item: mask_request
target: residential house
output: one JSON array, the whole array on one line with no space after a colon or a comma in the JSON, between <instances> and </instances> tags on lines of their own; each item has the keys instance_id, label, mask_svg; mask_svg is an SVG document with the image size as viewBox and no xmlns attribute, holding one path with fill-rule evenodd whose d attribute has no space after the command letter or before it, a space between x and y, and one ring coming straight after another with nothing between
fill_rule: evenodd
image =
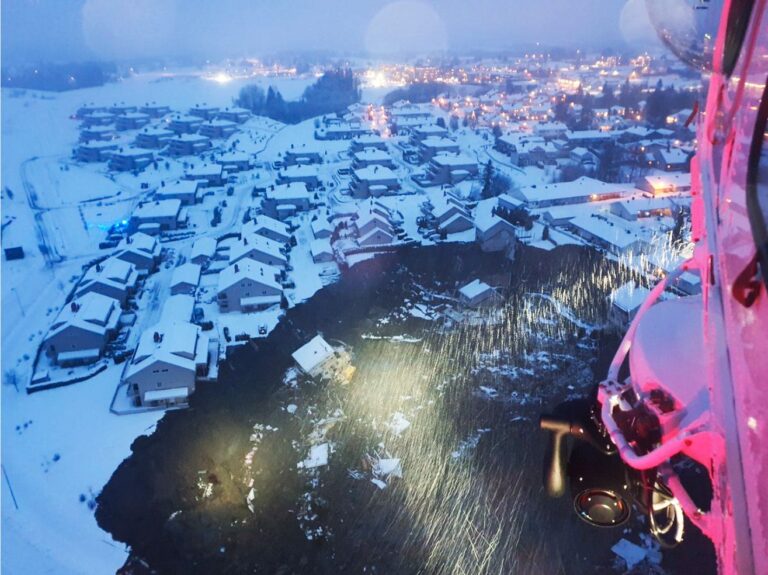
<instances>
[{"instance_id":1,"label":"residential house","mask_svg":"<svg viewBox=\"0 0 768 575\"><path fill-rule=\"evenodd\" d=\"M280 270L271 266L264 265L252 259L246 258L230 265L220 272L217 291L217 299L220 311L225 312L251 312L281 304L282 288L277 279Z\"/></svg>"},{"instance_id":2,"label":"residential house","mask_svg":"<svg viewBox=\"0 0 768 575\"><path fill-rule=\"evenodd\" d=\"M114 254L115 258L125 261L135 266L136 270L140 272L152 272L157 268L161 255L161 246L157 238L141 232L137 232L122 239L118 245Z\"/></svg>"},{"instance_id":3,"label":"residential house","mask_svg":"<svg viewBox=\"0 0 768 575\"><path fill-rule=\"evenodd\" d=\"M75 298L80 298L89 293L97 293L118 301L123 307L126 303L129 296L135 292L138 280L138 274L135 268L131 263L117 258L111 257L90 267L86 272L75 290Z\"/></svg>"}]
</instances>

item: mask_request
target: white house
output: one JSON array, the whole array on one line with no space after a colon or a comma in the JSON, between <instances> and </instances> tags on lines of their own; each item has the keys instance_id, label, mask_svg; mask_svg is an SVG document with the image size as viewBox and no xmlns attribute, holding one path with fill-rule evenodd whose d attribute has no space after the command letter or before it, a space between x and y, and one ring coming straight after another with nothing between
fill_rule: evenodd
<instances>
[{"instance_id":1,"label":"white house","mask_svg":"<svg viewBox=\"0 0 768 575\"><path fill-rule=\"evenodd\" d=\"M332 235L335 228L325 217L318 217L318 219L311 222L311 227L313 235L315 239L319 239L328 238Z\"/></svg>"},{"instance_id":2,"label":"white house","mask_svg":"<svg viewBox=\"0 0 768 575\"><path fill-rule=\"evenodd\" d=\"M158 229L161 231L168 231L176 229L184 224L182 216L181 201L177 199L171 199L167 200L157 200L143 203L136 208L131 218L131 226L133 230L142 229Z\"/></svg>"},{"instance_id":3,"label":"white house","mask_svg":"<svg viewBox=\"0 0 768 575\"><path fill-rule=\"evenodd\" d=\"M391 244L394 240L394 234L379 228L374 228L369 231L358 238L358 245L362 247L385 245Z\"/></svg>"},{"instance_id":4,"label":"white house","mask_svg":"<svg viewBox=\"0 0 768 575\"><path fill-rule=\"evenodd\" d=\"M244 237L254 234L264 237L275 242L286 244L290 242L291 238L291 233L288 227L285 223L265 215L261 214L242 225L241 232L241 236Z\"/></svg>"},{"instance_id":5,"label":"white house","mask_svg":"<svg viewBox=\"0 0 768 575\"><path fill-rule=\"evenodd\" d=\"M315 239L310 242L310 251L312 258L315 263L325 263L334 261L334 256L332 247L328 239L324 238L325 239Z\"/></svg>"},{"instance_id":6,"label":"white house","mask_svg":"<svg viewBox=\"0 0 768 575\"><path fill-rule=\"evenodd\" d=\"M201 266L197 264L188 262L181 265L174 269L170 284L170 291L171 295L187 294L192 296L199 285L201 273Z\"/></svg>"},{"instance_id":7,"label":"white house","mask_svg":"<svg viewBox=\"0 0 768 575\"><path fill-rule=\"evenodd\" d=\"M371 166L354 170L352 176L349 188L353 196L359 198L365 198L371 196L377 197L383 195L395 193L400 189L400 183L396 173L392 170L384 166L373 165Z\"/></svg>"},{"instance_id":8,"label":"white house","mask_svg":"<svg viewBox=\"0 0 768 575\"><path fill-rule=\"evenodd\" d=\"M280 273L278 269L250 259L245 259L237 263L232 264L220 272L217 291L218 306L222 312L240 311L245 312L268 308L279 304L281 300L282 288L276 279Z\"/></svg>"},{"instance_id":9,"label":"white house","mask_svg":"<svg viewBox=\"0 0 768 575\"><path fill-rule=\"evenodd\" d=\"M215 238L209 237L198 238L193 244L191 251L190 260L191 262L199 265L204 268L208 266L215 255L217 247L217 242Z\"/></svg>"},{"instance_id":10,"label":"white house","mask_svg":"<svg viewBox=\"0 0 768 575\"><path fill-rule=\"evenodd\" d=\"M623 331L632 320L640 307L650 293L648 289L642 286L638 286L632 281L624 284L612 292L609 297L611 304L611 308L609 314L609 322L618 329Z\"/></svg>"},{"instance_id":11,"label":"white house","mask_svg":"<svg viewBox=\"0 0 768 575\"><path fill-rule=\"evenodd\" d=\"M117 246L114 256L118 259L128 262L134 265L137 270L150 272L155 270L160 260L162 248L157 238L141 232L138 232L131 235L124 237Z\"/></svg>"},{"instance_id":12,"label":"white house","mask_svg":"<svg viewBox=\"0 0 768 575\"><path fill-rule=\"evenodd\" d=\"M89 292L65 305L55 319L43 341L41 350L55 363L66 366L94 362L100 358L108 341L113 337L116 332L121 311L119 301L96 292Z\"/></svg>"},{"instance_id":13,"label":"white house","mask_svg":"<svg viewBox=\"0 0 768 575\"><path fill-rule=\"evenodd\" d=\"M202 332L199 326L186 322L172 322L159 324L143 332L133 357L124 374L124 382L128 384L129 393L135 396L139 405L147 407L170 407L187 405L189 396L194 392L197 377L206 375L208 367L208 336Z\"/></svg>"},{"instance_id":14,"label":"white house","mask_svg":"<svg viewBox=\"0 0 768 575\"><path fill-rule=\"evenodd\" d=\"M317 335L311 340L293 353L292 356L301 370L308 375L312 377L316 377L323 374L328 364L332 363L335 357L335 350L325 341L321 335Z\"/></svg>"},{"instance_id":15,"label":"white house","mask_svg":"<svg viewBox=\"0 0 768 575\"><path fill-rule=\"evenodd\" d=\"M138 274L132 263L112 257L104 261L93 265L86 271L74 295L79 298L90 292L98 293L117 300L121 305L125 305L129 295L135 291L138 278Z\"/></svg>"},{"instance_id":16,"label":"white house","mask_svg":"<svg viewBox=\"0 0 768 575\"><path fill-rule=\"evenodd\" d=\"M282 244L256 234L244 235L231 246L229 256L229 265L233 264L245 259L250 259L271 266L283 268L287 265L288 260L281 250Z\"/></svg>"},{"instance_id":17,"label":"white house","mask_svg":"<svg viewBox=\"0 0 768 575\"><path fill-rule=\"evenodd\" d=\"M162 200L177 199L181 201L182 205L192 205L196 203L198 196L198 192L200 185L200 181L186 180L174 182L158 187L155 192L155 199Z\"/></svg>"},{"instance_id":18,"label":"white house","mask_svg":"<svg viewBox=\"0 0 768 575\"><path fill-rule=\"evenodd\" d=\"M459 299L461 303L469 307L478 307L482 305L492 305L501 301L501 297L495 289L479 279L476 279L471 282L463 286L459 291Z\"/></svg>"}]
</instances>

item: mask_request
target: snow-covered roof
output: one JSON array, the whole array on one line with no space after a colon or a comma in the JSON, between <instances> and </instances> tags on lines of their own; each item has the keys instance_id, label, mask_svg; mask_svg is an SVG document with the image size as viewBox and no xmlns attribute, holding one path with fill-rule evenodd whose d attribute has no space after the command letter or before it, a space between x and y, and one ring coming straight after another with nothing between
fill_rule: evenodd
<instances>
[{"instance_id":1,"label":"snow-covered roof","mask_svg":"<svg viewBox=\"0 0 768 575\"><path fill-rule=\"evenodd\" d=\"M471 300L493 289L492 287L478 279L476 279L459 289L459 293L464 297Z\"/></svg>"},{"instance_id":2,"label":"snow-covered roof","mask_svg":"<svg viewBox=\"0 0 768 575\"><path fill-rule=\"evenodd\" d=\"M451 149L458 148L458 143L453 140L444 137L430 136L421 141L421 146L426 148L430 148L437 149L444 148Z\"/></svg>"},{"instance_id":3,"label":"snow-covered roof","mask_svg":"<svg viewBox=\"0 0 768 575\"><path fill-rule=\"evenodd\" d=\"M636 191L631 185L606 183L587 176L583 176L570 182L564 182L542 185L531 186L520 189L520 193L526 202L564 200L574 198L589 198L593 196L597 198L604 195L617 193L623 195Z\"/></svg>"},{"instance_id":4,"label":"snow-covered roof","mask_svg":"<svg viewBox=\"0 0 768 575\"><path fill-rule=\"evenodd\" d=\"M334 354L334 349L325 341L321 335L316 335L314 338L294 352L292 356L301 369L307 373L311 373L315 368Z\"/></svg>"},{"instance_id":5,"label":"snow-covered roof","mask_svg":"<svg viewBox=\"0 0 768 575\"><path fill-rule=\"evenodd\" d=\"M258 252L273 259L277 262L285 263L287 260L286 256L281 252L281 244L256 233L252 233L243 236L231 246L229 256L229 261L234 262L241 259L251 252Z\"/></svg>"},{"instance_id":6,"label":"snow-covered roof","mask_svg":"<svg viewBox=\"0 0 768 575\"><path fill-rule=\"evenodd\" d=\"M355 178L361 181L373 182L380 181L387 181L396 180L397 176L393 170L385 166L367 166L367 167L355 170L354 171Z\"/></svg>"},{"instance_id":7,"label":"snow-covered roof","mask_svg":"<svg viewBox=\"0 0 768 575\"><path fill-rule=\"evenodd\" d=\"M190 258L193 259L200 257L212 258L216 252L217 242L215 238L209 237L204 237L196 240L192 246Z\"/></svg>"},{"instance_id":8,"label":"snow-covered roof","mask_svg":"<svg viewBox=\"0 0 768 575\"><path fill-rule=\"evenodd\" d=\"M187 170L186 176L194 178L219 177L222 175L223 167L219 164L203 164L201 165L197 165Z\"/></svg>"},{"instance_id":9,"label":"snow-covered roof","mask_svg":"<svg viewBox=\"0 0 768 575\"><path fill-rule=\"evenodd\" d=\"M84 283L90 281L105 280L115 282L124 286L130 281L131 277L134 273L134 266L129 262L113 257L111 257L106 260L90 267L84 276Z\"/></svg>"},{"instance_id":10,"label":"snow-covered roof","mask_svg":"<svg viewBox=\"0 0 768 575\"><path fill-rule=\"evenodd\" d=\"M225 290L236 283L243 279L247 279L276 289L281 290L281 286L275 279L279 273L278 269L272 266L266 265L249 258L245 258L237 263L228 266L219 273L218 284L218 292Z\"/></svg>"},{"instance_id":11,"label":"snow-covered roof","mask_svg":"<svg viewBox=\"0 0 768 575\"><path fill-rule=\"evenodd\" d=\"M174 269L170 285L172 289L176 285L187 284L195 286L199 284L201 272L201 267L200 265L188 262L181 265Z\"/></svg>"},{"instance_id":12,"label":"snow-covered roof","mask_svg":"<svg viewBox=\"0 0 768 575\"><path fill-rule=\"evenodd\" d=\"M294 200L310 200L311 196L304 182L295 182L279 185L275 185L273 189L266 189L266 195L267 199L274 200L281 203L290 202Z\"/></svg>"},{"instance_id":13,"label":"snow-covered roof","mask_svg":"<svg viewBox=\"0 0 768 575\"><path fill-rule=\"evenodd\" d=\"M76 326L96 333L105 334L107 330L115 327L120 315L120 305L118 301L99 293L89 292L65 305L58 314L47 337L51 337L70 326Z\"/></svg>"},{"instance_id":14,"label":"snow-covered roof","mask_svg":"<svg viewBox=\"0 0 768 575\"><path fill-rule=\"evenodd\" d=\"M663 174L646 175L642 179L651 186L655 190L663 190L672 187L691 187L691 177L690 173L667 173Z\"/></svg>"},{"instance_id":15,"label":"snow-covered roof","mask_svg":"<svg viewBox=\"0 0 768 575\"><path fill-rule=\"evenodd\" d=\"M623 311L630 313L640 307L650 293L647 288L640 286L636 286L634 282L627 282L612 292L610 298L613 304Z\"/></svg>"},{"instance_id":16,"label":"snow-covered roof","mask_svg":"<svg viewBox=\"0 0 768 575\"><path fill-rule=\"evenodd\" d=\"M185 294L177 294L167 298L163 306L161 314L161 323L182 322L189 322L192 317L195 301L194 296Z\"/></svg>"},{"instance_id":17,"label":"snow-covered roof","mask_svg":"<svg viewBox=\"0 0 768 575\"><path fill-rule=\"evenodd\" d=\"M156 194L161 196L180 195L195 195L199 186L199 182L192 180L182 180L180 181L174 182L162 187L157 188Z\"/></svg>"},{"instance_id":18,"label":"snow-covered roof","mask_svg":"<svg viewBox=\"0 0 768 575\"><path fill-rule=\"evenodd\" d=\"M354 154L355 159L359 161L390 161L391 157L389 153L383 150L377 149L373 149L369 148Z\"/></svg>"},{"instance_id":19,"label":"snow-covered roof","mask_svg":"<svg viewBox=\"0 0 768 575\"><path fill-rule=\"evenodd\" d=\"M626 248L635 242L644 241L644 239L636 234L627 226L628 222L618 217L613 217L609 215L585 214L579 214L570 220L570 225L583 230L596 237L617 248L622 249Z\"/></svg>"},{"instance_id":20,"label":"snow-covered roof","mask_svg":"<svg viewBox=\"0 0 768 575\"><path fill-rule=\"evenodd\" d=\"M156 200L139 205L134 212L134 217L141 219L166 218L176 218L181 210L181 200L177 199L167 199L165 200Z\"/></svg>"},{"instance_id":21,"label":"snow-covered roof","mask_svg":"<svg viewBox=\"0 0 768 575\"><path fill-rule=\"evenodd\" d=\"M159 361L171 364L194 373L196 366L203 354L207 355L208 338L201 331L199 327L188 322L173 321L158 324L144 331L141 336L132 360L126 369L125 376L127 380L154 363Z\"/></svg>"},{"instance_id":22,"label":"snow-covered roof","mask_svg":"<svg viewBox=\"0 0 768 575\"><path fill-rule=\"evenodd\" d=\"M330 241L326 238L321 239L315 239L310 242L310 251L312 256L316 256L324 254L328 254L333 255L333 250L331 246Z\"/></svg>"},{"instance_id":23,"label":"snow-covered roof","mask_svg":"<svg viewBox=\"0 0 768 575\"><path fill-rule=\"evenodd\" d=\"M256 218L245 223L241 230L241 235L245 236L252 233L257 234L263 230L268 230L287 239L290 238L291 234L287 225L280 221L263 214L259 214Z\"/></svg>"},{"instance_id":24,"label":"snow-covered roof","mask_svg":"<svg viewBox=\"0 0 768 575\"><path fill-rule=\"evenodd\" d=\"M318 167L312 164L299 164L297 165L293 165L287 166L280 171L279 176L283 178L300 178L317 177L319 172Z\"/></svg>"},{"instance_id":25,"label":"snow-covered roof","mask_svg":"<svg viewBox=\"0 0 768 575\"><path fill-rule=\"evenodd\" d=\"M325 217L320 217L311 223L311 228L314 235L316 235L321 232L327 231L328 232L333 232L335 228Z\"/></svg>"},{"instance_id":26,"label":"snow-covered roof","mask_svg":"<svg viewBox=\"0 0 768 575\"><path fill-rule=\"evenodd\" d=\"M146 256L154 256L160 253L160 245L156 238L142 232L137 232L122 239L117 247L117 252L126 251L139 252Z\"/></svg>"},{"instance_id":27,"label":"snow-covered roof","mask_svg":"<svg viewBox=\"0 0 768 575\"><path fill-rule=\"evenodd\" d=\"M477 160L463 154L449 155L451 154L438 154L432 158L431 162L439 166L459 167L477 166Z\"/></svg>"}]
</instances>

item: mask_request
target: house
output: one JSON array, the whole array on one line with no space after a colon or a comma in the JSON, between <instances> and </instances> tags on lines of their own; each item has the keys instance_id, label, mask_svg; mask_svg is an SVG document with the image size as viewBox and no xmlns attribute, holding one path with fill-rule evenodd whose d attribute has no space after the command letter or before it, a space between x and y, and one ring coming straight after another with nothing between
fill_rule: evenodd
<instances>
[{"instance_id":1,"label":"house","mask_svg":"<svg viewBox=\"0 0 768 575\"><path fill-rule=\"evenodd\" d=\"M310 253L314 263L325 263L334 261L334 253L328 238L323 239L315 239L310 242Z\"/></svg>"},{"instance_id":2,"label":"house","mask_svg":"<svg viewBox=\"0 0 768 575\"><path fill-rule=\"evenodd\" d=\"M480 245L483 252L505 251L515 244L517 236L515 227L511 223L497 215L489 213L476 216L475 224L476 232L476 240Z\"/></svg>"},{"instance_id":3,"label":"house","mask_svg":"<svg viewBox=\"0 0 768 575\"><path fill-rule=\"evenodd\" d=\"M180 201L182 205L192 205L196 203L198 196L198 190L200 186L200 180L183 180L181 181L173 182L166 185L162 185L155 190L154 198L160 200L166 200L175 199Z\"/></svg>"},{"instance_id":4,"label":"house","mask_svg":"<svg viewBox=\"0 0 768 575\"><path fill-rule=\"evenodd\" d=\"M281 250L282 244L257 234L252 234L248 235L244 235L231 246L229 254L229 263L233 264L245 259L251 259L262 263L271 266L283 268L287 265L288 259Z\"/></svg>"},{"instance_id":5,"label":"house","mask_svg":"<svg viewBox=\"0 0 768 575\"><path fill-rule=\"evenodd\" d=\"M231 108L225 108L218 113L217 118L221 120L225 120L239 124L246 122L252 115L250 111L244 108L236 107Z\"/></svg>"},{"instance_id":6,"label":"house","mask_svg":"<svg viewBox=\"0 0 768 575\"><path fill-rule=\"evenodd\" d=\"M611 203L610 208L611 213L630 221L634 221L641 218L658 217L671 217L675 208L671 200L666 197L640 197Z\"/></svg>"},{"instance_id":7,"label":"house","mask_svg":"<svg viewBox=\"0 0 768 575\"><path fill-rule=\"evenodd\" d=\"M319 186L320 182L317 168L312 165L291 165L283 168L279 173L277 179L277 183L281 185L292 183L302 183L306 185L307 189L313 190Z\"/></svg>"},{"instance_id":8,"label":"house","mask_svg":"<svg viewBox=\"0 0 768 575\"><path fill-rule=\"evenodd\" d=\"M475 308L482 306L493 305L499 303L502 299L496 290L492 287L478 279L476 279L465 285L459 289L459 300L464 306Z\"/></svg>"},{"instance_id":9,"label":"house","mask_svg":"<svg viewBox=\"0 0 768 575\"><path fill-rule=\"evenodd\" d=\"M604 249L616 255L639 250L646 246L646 242L629 228L626 221L611 215L593 214L580 214L571 219L566 226L571 231L585 239L599 248Z\"/></svg>"},{"instance_id":10,"label":"house","mask_svg":"<svg viewBox=\"0 0 768 575\"><path fill-rule=\"evenodd\" d=\"M568 129L564 123L555 121L553 122L539 122L534 125L533 130L533 135L546 139L558 139L564 136Z\"/></svg>"},{"instance_id":11,"label":"house","mask_svg":"<svg viewBox=\"0 0 768 575\"><path fill-rule=\"evenodd\" d=\"M119 149L111 152L109 158L109 169L117 171L138 171L142 170L154 162L154 154L150 151L138 148L129 148L125 149Z\"/></svg>"},{"instance_id":12,"label":"house","mask_svg":"<svg viewBox=\"0 0 768 575\"><path fill-rule=\"evenodd\" d=\"M395 172L389 168L382 166L376 165L354 170L352 176L350 183L350 191L355 198L365 198L371 196L377 197L396 193L400 188L400 183Z\"/></svg>"},{"instance_id":13,"label":"house","mask_svg":"<svg viewBox=\"0 0 768 575\"><path fill-rule=\"evenodd\" d=\"M429 138L440 139L444 139L448 137L448 130L435 124L429 124L425 125L417 126L411 129L411 133L410 140L412 145L419 146L420 143Z\"/></svg>"},{"instance_id":14,"label":"house","mask_svg":"<svg viewBox=\"0 0 768 575\"><path fill-rule=\"evenodd\" d=\"M299 165L321 164L323 161L323 150L319 148L309 148L305 144L297 148L290 149L285 152L283 161L286 166Z\"/></svg>"},{"instance_id":15,"label":"house","mask_svg":"<svg viewBox=\"0 0 768 575\"><path fill-rule=\"evenodd\" d=\"M200 117L192 116L185 116L177 115L172 118L168 125L169 129L178 135L185 134L196 134L203 121Z\"/></svg>"},{"instance_id":16,"label":"house","mask_svg":"<svg viewBox=\"0 0 768 575\"><path fill-rule=\"evenodd\" d=\"M323 239L330 238L333 233L335 229L334 225L329 222L327 218L321 217L317 217L319 218L311 222L311 227L314 239Z\"/></svg>"},{"instance_id":17,"label":"house","mask_svg":"<svg viewBox=\"0 0 768 575\"><path fill-rule=\"evenodd\" d=\"M459 154L460 149L458 143L445 137L429 137L418 142L419 157L420 163L427 163L434 157L439 154Z\"/></svg>"},{"instance_id":18,"label":"house","mask_svg":"<svg viewBox=\"0 0 768 575\"><path fill-rule=\"evenodd\" d=\"M335 350L323 339L321 335L316 335L312 340L295 351L292 356L300 370L311 377L316 377L321 376L335 359Z\"/></svg>"},{"instance_id":19,"label":"house","mask_svg":"<svg viewBox=\"0 0 768 575\"><path fill-rule=\"evenodd\" d=\"M201 135L213 139L227 139L238 131L238 127L236 123L231 121L220 119L214 119L203 122L200 126L198 132Z\"/></svg>"},{"instance_id":20,"label":"house","mask_svg":"<svg viewBox=\"0 0 768 575\"><path fill-rule=\"evenodd\" d=\"M583 176L573 181L541 185L535 185L513 190L510 195L525 203L530 208L541 208L564 205L568 205L616 199L629 196L637 192L631 186L624 184L607 183L585 176Z\"/></svg>"},{"instance_id":21,"label":"house","mask_svg":"<svg viewBox=\"0 0 768 575\"><path fill-rule=\"evenodd\" d=\"M230 265L220 272L217 290L217 299L220 311L225 312L241 311L245 313L271 307L281 303L282 288L277 280L279 269L263 264L251 259L247 258Z\"/></svg>"},{"instance_id":22,"label":"house","mask_svg":"<svg viewBox=\"0 0 768 575\"><path fill-rule=\"evenodd\" d=\"M151 272L155 270L160 260L161 252L161 246L156 237L141 232L137 232L122 239L118 245L114 254L116 258L127 262L135 266L138 271L144 271Z\"/></svg>"},{"instance_id":23,"label":"house","mask_svg":"<svg viewBox=\"0 0 768 575\"><path fill-rule=\"evenodd\" d=\"M76 365L95 362L103 354L106 344L116 335L121 310L119 301L96 292L88 292L63 307L52 324L41 345L41 349L53 362L63 366Z\"/></svg>"},{"instance_id":24,"label":"house","mask_svg":"<svg viewBox=\"0 0 768 575\"><path fill-rule=\"evenodd\" d=\"M637 285L632 281L624 284L612 292L609 297L611 304L608 320L610 325L623 332L634 318L637 312L650 293L649 289Z\"/></svg>"},{"instance_id":25,"label":"house","mask_svg":"<svg viewBox=\"0 0 768 575\"><path fill-rule=\"evenodd\" d=\"M123 102L119 104L114 104L109 108L109 112L115 116L120 115L136 112L138 107L134 105L127 105Z\"/></svg>"},{"instance_id":26,"label":"house","mask_svg":"<svg viewBox=\"0 0 768 575\"><path fill-rule=\"evenodd\" d=\"M170 291L171 295L194 295L200 281L201 271L201 266L197 264L188 262L176 267L173 272L170 284Z\"/></svg>"},{"instance_id":27,"label":"house","mask_svg":"<svg viewBox=\"0 0 768 575\"><path fill-rule=\"evenodd\" d=\"M251 169L251 157L248 153L232 151L222 154L216 159L216 163L222 166L223 170L229 173L244 171Z\"/></svg>"},{"instance_id":28,"label":"house","mask_svg":"<svg viewBox=\"0 0 768 575\"><path fill-rule=\"evenodd\" d=\"M472 229L474 226L472 219L467 214L461 213L456 213L446 220L438 224L438 230L443 233L448 234L458 233Z\"/></svg>"},{"instance_id":29,"label":"house","mask_svg":"<svg viewBox=\"0 0 768 575\"><path fill-rule=\"evenodd\" d=\"M136 147L147 149L161 149L166 147L171 139L174 135L173 131L163 128L148 128L146 127L137 133L134 143Z\"/></svg>"},{"instance_id":30,"label":"house","mask_svg":"<svg viewBox=\"0 0 768 575\"><path fill-rule=\"evenodd\" d=\"M242 225L241 232L241 237L246 237L253 234L257 234L270 240L284 244L288 244L291 240L291 233L287 225L280 221L265 215L261 214Z\"/></svg>"},{"instance_id":31,"label":"house","mask_svg":"<svg viewBox=\"0 0 768 575\"><path fill-rule=\"evenodd\" d=\"M89 293L97 293L116 300L124 307L129 296L135 292L138 280L138 274L133 264L115 257L111 257L90 267L86 272L75 290L75 297L80 298Z\"/></svg>"},{"instance_id":32,"label":"house","mask_svg":"<svg viewBox=\"0 0 768 575\"><path fill-rule=\"evenodd\" d=\"M182 321L185 322L190 322L193 316L195 307L195 300L194 296L186 294L170 295L166 300L162 308L160 319L160 323L166 323Z\"/></svg>"},{"instance_id":33,"label":"house","mask_svg":"<svg viewBox=\"0 0 768 575\"><path fill-rule=\"evenodd\" d=\"M212 120L220 113L220 109L218 107L205 105L206 104L200 105L198 104L188 110L188 115L201 118L204 120Z\"/></svg>"},{"instance_id":34,"label":"house","mask_svg":"<svg viewBox=\"0 0 768 575\"><path fill-rule=\"evenodd\" d=\"M365 168L371 166L380 166L395 169L395 164L392 158L387 151L376 149L367 149L362 151L354 153L353 159L352 168L356 169Z\"/></svg>"},{"instance_id":35,"label":"house","mask_svg":"<svg viewBox=\"0 0 768 575\"><path fill-rule=\"evenodd\" d=\"M116 139L116 132L112 127L108 126L97 125L92 127L83 128L80 132L79 140L84 143L95 142L106 142Z\"/></svg>"},{"instance_id":36,"label":"house","mask_svg":"<svg viewBox=\"0 0 768 575\"><path fill-rule=\"evenodd\" d=\"M183 179L198 182L201 187L216 187L224 185L224 175L222 165L216 164L203 164L201 165L194 165L185 172Z\"/></svg>"},{"instance_id":37,"label":"house","mask_svg":"<svg viewBox=\"0 0 768 575\"><path fill-rule=\"evenodd\" d=\"M124 373L123 381L127 384L129 392L135 397L138 405L146 407L174 407L187 405L189 396L194 393L197 377L207 375L209 358L208 353L208 336L197 326L188 322L178 321L158 324L143 332L133 356Z\"/></svg>"},{"instance_id":38,"label":"house","mask_svg":"<svg viewBox=\"0 0 768 575\"><path fill-rule=\"evenodd\" d=\"M190 262L199 265L204 269L208 267L215 255L217 247L217 242L215 238L209 237L203 237L196 240L193 244L191 249Z\"/></svg>"},{"instance_id":39,"label":"house","mask_svg":"<svg viewBox=\"0 0 768 575\"><path fill-rule=\"evenodd\" d=\"M95 112L82 116L82 125L87 128L95 126L108 126L114 123L115 114L104 111Z\"/></svg>"},{"instance_id":40,"label":"house","mask_svg":"<svg viewBox=\"0 0 768 575\"><path fill-rule=\"evenodd\" d=\"M155 119L163 117L171 112L170 107L166 105L159 105L153 102L140 107L139 111Z\"/></svg>"},{"instance_id":41,"label":"house","mask_svg":"<svg viewBox=\"0 0 768 575\"><path fill-rule=\"evenodd\" d=\"M668 147L666 148L658 148L653 151L654 162L657 168L668 172L675 171L686 171L690 169L690 159L692 154L676 147L674 148Z\"/></svg>"},{"instance_id":42,"label":"house","mask_svg":"<svg viewBox=\"0 0 768 575\"><path fill-rule=\"evenodd\" d=\"M468 156L464 155L454 155L440 154L432 158L425 174L421 177L414 176L414 180L421 186L441 186L447 184L454 185L469 178L478 176L478 167L477 162Z\"/></svg>"},{"instance_id":43,"label":"house","mask_svg":"<svg viewBox=\"0 0 768 575\"><path fill-rule=\"evenodd\" d=\"M106 106L98 106L92 103L88 104L85 104L79 107L74 116L79 119L83 119L85 116L90 115L96 113L106 112Z\"/></svg>"},{"instance_id":44,"label":"house","mask_svg":"<svg viewBox=\"0 0 768 575\"><path fill-rule=\"evenodd\" d=\"M168 148L167 152L169 156L174 157L197 155L211 148L212 144L209 138L200 134L188 133L180 133L176 136L168 139Z\"/></svg>"},{"instance_id":45,"label":"house","mask_svg":"<svg viewBox=\"0 0 768 575\"><path fill-rule=\"evenodd\" d=\"M350 144L350 153L353 154L368 149L376 149L384 151L387 151L386 141L380 136L375 134L365 135L359 136L353 139Z\"/></svg>"},{"instance_id":46,"label":"house","mask_svg":"<svg viewBox=\"0 0 768 575\"><path fill-rule=\"evenodd\" d=\"M647 175L637 182L637 187L642 190L652 193L654 195L687 192L691 190L691 177L690 173L668 173L666 174Z\"/></svg>"},{"instance_id":47,"label":"house","mask_svg":"<svg viewBox=\"0 0 768 575\"><path fill-rule=\"evenodd\" d=\"M384 229L376 227L366 233L361 235L360 236L357 241L359 246L364 247L386 245L391 244L394 240L394 234Z\"/></svg>"},{"instance_id":48,"label":"house","mask_svg":"<svg viewBox=\"0 0 768 575\"><path fill-rule=\"evenodd\" d=\"M113 151L117 150L118 144L114 142L104 141L93 141L79 145L76 149L75 157L78 161L87 162L101 162L108 161Z\"/></svg>"},{"instance_id":49,"label":"house","mask_svg":"<svg viewBox=\"0 0 768 575\"><path fill-rule=\"evenodd\" d=\"M354 225L357 231L358 236L363 236L367 234L372 230L377 229L384 230L390 234L394 234L392 227L388 219L386 219L375 213L368 213L362 212L354 222Z\"/></svg>"},{"instance_id":50,"label":"house","mask_svg":"<svg viewBox=\"0 0 768 575\"><path fill-rule=\"evenodd\" d=\"M151 119L149 115L139 112L130 112L125 114L116 116L115 121L115 127L117 131L135 130L144 127Z\"/></svg>"},{"instance_id":51,"label":"house","mask_svg":"<svg viewBox=\"0 0 768 575\"><path fill-rule=\"evenodd\" d=\"M272 217L282 221L300 211L307 211L311 205L311 196L305 183L288 183L286 184L270 186L266 191L262 207L265 213Z\"/></svg>"},{"instance_id":52,"label":"house","mask_svg":"<svg viewBox=\"0 0 768 575\"><path fill-rule=\"evenodd\" d=\"M181 201L177 199L169 199L167 200L156 200L142 203L135 210L131 218L131 229L135 230L148 229L156 229L160 231L170 231L182 227L186 224L183 217L181 206Z\"/></svg>"},{"instance_id":53,"label":"house","mask_svg":"<svg viewBox=\"0 0 768 575\"><path fill-rule=\"evenodd\" d=\"M576 147L570 151L569 156L570 161L574 164L580 166L586 170L594 171L597 167L599 162L598 156L588 149L581 147Z\"/></svg>"}]
</instances>

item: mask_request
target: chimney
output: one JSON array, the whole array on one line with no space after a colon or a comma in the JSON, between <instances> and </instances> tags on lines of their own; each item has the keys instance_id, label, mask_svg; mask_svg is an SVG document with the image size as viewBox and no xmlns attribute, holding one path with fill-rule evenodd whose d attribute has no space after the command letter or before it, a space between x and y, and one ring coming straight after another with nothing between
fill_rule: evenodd
<instances>
[{"instance_id":1,"label":"chimney","mask_svg":"<svg viewBox=\"0 0 768 575\"><path fill-rule=\"evenodd\" d=\"M79 304L77 302L73 301L71 303L71 311L74 313L78 312L78 311L80 308Z\"/></svg>"},{"instance_id":2,"label":"chimney","mask_svg":"<svg viewBox=\"0 0 768 575\"><path fill-rule=\"evenodd\" d=\"M238 273L239 271L239 266L238 264L234 264L234 269L235 273Z\"/></svg>"},{"instance_id":3,"label":"chimney","mask_svg":"<svg viewBox=\"0 0 768 575\"><path fill-rule=\"evenodd\" d=\"M153 339L154 343L159 343L161 340L161 336L159 332L155 331L153 335Z\"/></svg>"}]
</instances>

